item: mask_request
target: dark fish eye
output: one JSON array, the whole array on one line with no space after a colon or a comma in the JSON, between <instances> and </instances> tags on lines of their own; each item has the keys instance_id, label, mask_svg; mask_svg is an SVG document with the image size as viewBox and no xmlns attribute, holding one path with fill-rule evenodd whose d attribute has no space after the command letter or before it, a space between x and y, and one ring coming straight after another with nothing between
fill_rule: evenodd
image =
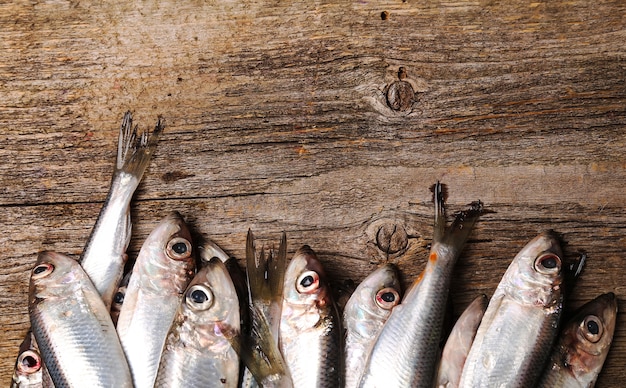
<instances>
[{"instance_id":1,"label":"dark fish eye","mask_svg":"<svg viewBox=\"0 0 626 388\"><path fill-rule=\"evenodd\" d=\"M169 241L166 248L166 252L167 256L174 260L182 260L186 259L191 256L191 249L192 251L191 243L187 240L183 238L179 237L175 237Z\"/></svg>"},{"instance_id":2,"label":"dark fish eye","mask_svg":"<svg viewBox=\"0 0 626 388\"><path fill-rule=\"evenodd\" d=\"M37 279L47 276L53 272L55 267L52 264L48 263L42 263L44 264L37 265L32 271L32 278Z\"/></svg>"},{"instance_id":3,"label":"dark fish eye","mask_svg":"<svg viewBox=\"0 0 626 388\"><path fill-rule=\"evenodd\" d=\"M382 289L378 291L375 297L375 300L378 306L386 310L389 310L395 306L400 302L400 298L399 294L395 289L391 287L387 287Z\"/></svg>"},{"instance_id":4,"label":"dark fish eye","mask_svg":"<svg viewBox=\"0 0 626 388\"><path fill-rule=\"evenodd\" d=\"M307 294L315 292L319 287L319 283L320 281L318 273L314 271L306 271L299 277L296 284L296 288L298 292Z\"/></svg>"},{"instance_id":5,"label":"dark fish eye","mask_svg":"<svg viewBox=\"0 0 626 388\"><path fill-rule=\"evenodd\" d=\"M124 302L125 294L119 291L115 294L114 299L114 303L118 304L122 304Z\"/></svg>"},{"instance_id":6,"label":"dark fish eye","mask_svg":"<svg viewBox=\"0 0 626 388\"><path fill-rule=\"evenodd\" d=\"M603 325L601 320L597 317L593 315L588 315L582 323L580 328L580 332L585 339L593 343L598 342L602 338L603 332Z\"/></svg>"},{"instance_id":7,"label":"dark fish eye","mask_svg":"<svg viewBox=\"0 0 626 388\"><path fill-rule=\"evenodd\" d=\"M38 371L41 367L41 360L40 356L35 351L27 350L21 354L18 358L17 366L18 370L24 373L30 374Z\"/></svg>"},{"instance_id":8,"label":"dark fish eye","mask_svg":"<svg viewBox=\"0 0 626 388\"><path fill-rule=\"evenodd\" d=\"M538 257L535 261L535 269L539 272L545 274L552 274L560 270L561 263L561 259L556 255L552 253L544 253Z\"/></svg>"},{"instance_id":9,"label":"dark fish eye","mask_svg":"<svg viewBox=\"0 0 626 388\"><path fill-rule=\"evenodd\" d=\"M214 301L213 294L209 288L202 285L194 285L187 291L185 301L188 307L193 310L198 311L206 310L212 306Z\"/></svg>"}]
</instances>

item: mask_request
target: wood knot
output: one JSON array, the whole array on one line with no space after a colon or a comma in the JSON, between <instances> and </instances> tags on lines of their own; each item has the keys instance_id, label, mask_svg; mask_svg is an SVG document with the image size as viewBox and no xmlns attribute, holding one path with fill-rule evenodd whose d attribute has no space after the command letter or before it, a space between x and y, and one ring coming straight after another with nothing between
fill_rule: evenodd
<instances>
[{"instance_id":1,"label":"wood knot","mask_svg":"<svg viewBox=\"0 0 626 388\"><path fill-rule=\"evenodd\" d=\"M381 225L378 230L376 236L376 246L382 251L387 254L393 254L401 251L405 249L408 243L408 238L406 230L400 225L388 222Z\"/></svg>"},{"instance_id":2,"label":"wood knot","mask_svg":"<svg viewBox=\"0 0 626 388\"><path fill-rule=\"evenodd\" d=\"M392 83L388 88L386 94L387 103L390 108L396 111L405 111L411 108L415 100L415 92L412 85L403 79L407 78L407 73L405 67L400 67L398 71L398 76L399 80Z\"/></svg>"}]
</instances>

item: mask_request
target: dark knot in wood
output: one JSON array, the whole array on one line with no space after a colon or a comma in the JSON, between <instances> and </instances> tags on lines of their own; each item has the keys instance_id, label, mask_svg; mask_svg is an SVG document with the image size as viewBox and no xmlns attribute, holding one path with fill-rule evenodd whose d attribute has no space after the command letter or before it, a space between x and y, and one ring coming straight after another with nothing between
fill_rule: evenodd
<instances>
[{"instance_id":1,"label":"dark knot in wood","mask_svg":"<svg viewBox=\"0 0 626 388\"><path fill-rule=\"evenodd\" d=\"M381 225L376 235L376 243L379 249L388 254L394 254L406 248L408 241L406 230L401 226L394 223L386 223Z\"/></svg>"},{"instance_id":2,"label":"dark knot in wood","mask_svg":"<svg viewBox=\"0 0 626 388\"><path fill-rule=\"evenodd\" d=\"M398 71L398 76L399 80L394 82L388 87L386 95L388 106L392 109L398 111L405 111L411 108L415 100L415 92L412 85L408 82L403 80L408 76L405 67L400 67Z\"/></svg>"}]
</instances>

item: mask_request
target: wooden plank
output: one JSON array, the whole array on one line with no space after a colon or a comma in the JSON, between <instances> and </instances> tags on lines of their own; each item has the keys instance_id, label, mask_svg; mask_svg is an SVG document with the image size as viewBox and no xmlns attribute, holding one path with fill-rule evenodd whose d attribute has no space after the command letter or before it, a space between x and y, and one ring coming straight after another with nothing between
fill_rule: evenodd
<instances>
[{"instance_id":1,"label":"wooden plank","mask_svg":"<svg viewBox=\"0 0 626 388\"><path fill-rule=\"evenodd\" d=\"M242 2L154 2L103 4L96 2L11 2L0 5L0 196L1 253L0 377L8 382L18 345L28 325L27 305L28 273L38 251L48 248L78 256L106 195L122 113L131 108L141 128L150 128L161 114L168 125L133 206L135 233L129 252L134 257L151 228L169 211L178 210L187 217L198 234L211 237L234 256L243 258L246 230L252 227L261 242L277 242L281 231L287 231L290 253L306 242L319 252L336 285L348 279L358 282L382 260L397 263L407 283L421 271L432 229L429 185L440 179L449 186L451 212L479 198L493 211L480 221L459 264L452 294L455 315L479 292L491 294L516 251L541 230L553 228L565 235L568 258L586 250L589 262L570 299L572 309L603 292L615 291L625 311L624 271L626 159L624 155L626 112L625 68L626 8L620 1L581 2L476 2L394 1L370 3L349 1L288 3L253 0ZM610 388L626 377L626 333L620 312L615 342L597 386ZM388 89L408 88L398 79L399 68L415 94L408 100L387 102ZM380 230L399 230L391 255L376 244Z\"/></svg>"}]
</instances>

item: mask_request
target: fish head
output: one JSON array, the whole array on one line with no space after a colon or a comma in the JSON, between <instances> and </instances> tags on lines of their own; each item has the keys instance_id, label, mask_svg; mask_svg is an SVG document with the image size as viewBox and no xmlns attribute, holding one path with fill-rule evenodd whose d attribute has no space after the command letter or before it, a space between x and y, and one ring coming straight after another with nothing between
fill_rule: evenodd
<instances>
[{"instance_id":1,"label":"fish head","mask_svg":"<svg viewBox=\"0 0 626 388\"><path fill-rule=\"evenodd\" d=\"M356 289L348 301L344 310L344 314L346 325L350 325L356 332L366 336L378 330L369 328L372 326L382 326L390 314L392 309L401 302L401 287L397 272L392 264L385 264L374 271L363 280Z\"/></svg>"},{"instance_id":2,"label":"fish head","mask_svg":"<svg viewBox=\"0 0 626 388\"><path fill-rule=\"evenodd\" d=\"M78 262L71 258L63 254L51 251L44 251L39 253L36 263L31 272L29 291L31 299L31 303L38 303L38 301L51 297L65 297L68 289L66 284L78 284L75 279L83 273L72 269L79 266Z\"/></svg>"},{"instance_id":3,"label":"fish head","mask_svg":"<svg viewBox=\"0 0 626 388\"><path fill-rule=\"evenodd\" d=\"M288 266L285 274L284 283L284 300L288 305L297 306L307 309L330 308L332 301L324 270L315 253L307 244L298 249Z\"/></svg>"},{"instance_id":4,"label":"fish head","mask_svg":"<svg viewBox=\"0 0 626 388\"><path fill-rule=\"evenodd\" d=\"M613 337L617 314L617 300L614 293L606 293L583 305L563 330L562 338L560 346L565 350L565 363L577 376L589 375L591 371L599 372L608 353Z\"/></svg>"},{"instance_id":5,"label":"fish head","mask_svg":"<svg viewBox=\"0 0 626 388\"><path fill-rule=\"evenodd\" d=\"M171 283L172 287L168 288L174 290L180 294L184 291L184 286L189 282L180 278L192 279L195 269L195 253L192 246L192 239L190 231L181 215L177 212L172 212L162 220L146 239L141 249L140 256L146 255L151 264L143 267L146 272L141 274L141 278L146 280L146 283L154 282L154 284L144 284L145 287L149 287L155 290L164 289L163 283Z\"/></svg>"},{"instance_id":6,"label":"fish head","mask_svg":"<svg viewBox=\"0 0 626 388\"><path fill-rule=\"evenodd\" d=\"M540 234L528 243L514 258L504 277L506 281L509 296L528 304L540 305L546 307L561 308L560 304L562 299L561 284L563 280L563 253L561 248L559 235L552 231L548 231Z\"/></svg>"},{"instance_id":7,"label":"fish head","mask_svg":"<svg viewBox=\"0 0 626 388\"><path fill-rule=\"evenodd\" d=\"M206 343L199 343L199 347L209 347L215 344L212 340L216 337L222 337L228 340L239 335L240 325L239 302L236 290L227 268L219 258L215 257L206 262L190 282L184 294L181 306L181 314L185 320L196 333L198 341L206 341Z\"/></svg>"},{"instance_id":8,"label":"fish head","mask_svg":"<svg viewBox=\"0 0 626 388\"><path fill-rule=\"evenodd\" d=\"M12 383L12 387L27 387L34 386L37 384L41 384L42 376L42 360L35 340L32 332L29 332L20 346L19 353L16 361Z\"/></svg>"}]
</instances>

